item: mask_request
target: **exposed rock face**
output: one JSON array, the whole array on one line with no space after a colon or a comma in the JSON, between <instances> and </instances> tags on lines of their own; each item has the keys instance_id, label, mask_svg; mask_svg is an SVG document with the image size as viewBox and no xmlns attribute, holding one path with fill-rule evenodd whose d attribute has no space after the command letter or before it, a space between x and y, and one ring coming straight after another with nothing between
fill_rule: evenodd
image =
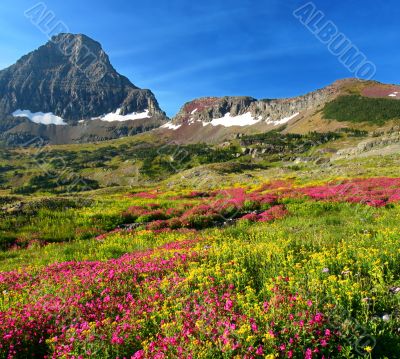
<instances>
[{"instance_id":1,"label":"exposed rock face","mask_svg":"<svg viewBox=\"0 0 400 359\"><path fill-rule=\"evenodd\" d=\"M75 121L83 119L87 119L109 113L121 107L121 114L133 112L141 112L148 108L151 114L163 115L153 94L148 90L142 90L133 85L126 77L119 75L111 65L108 57L99 43L84 35L60 34L38 49L24 56L10 67L0 72L0 114L7 115L18 109L28 109L34 112L51 112L67 121Z\"/></svg>"},{"instance_id":2,"label":"exposed rock face","mask_svg":"<svg viewBox=\"0 0 400 359\"><path fill-rule=\"evenodd\" d=\"M282 130L286 133L299 133L333 131L339 128L346 127L346 124L323 118L321 111L327 103L342 95L351 94L358 94L362 96L361 91L370 86L377 86L377 82L354 79L343 79L316 91L297 97L282 99L257 99L250 97L207 97L196 99L185 104L172 121L161 128L162 134L170 141L181 143L196 143L200 142L215 143L220 143L227 140L231 140L245 134L253 134L277 130Z\"/></svg>"},{"instance_id":3,"label":"exposed rock face","mask_svg":"<svg viewBox=\"0 0 400 359\"><path fill-rule=\"evenodd\" d=\"M248 112L250 105L257 101L253 98L249 97L224 97L220 98L216 97L207 97L194 100L185 104L180 111L174 118L172 122L177 125L191 121L196 121L209 122L213 119L223 117L225 114L230 113L234 116Z\"/></svg>"},{"instance_id":4,"label":"exposed rock face","mask_svg":"<svg viewBox=\"0 0 400 359\"><path fill-rule=\"evenodd\" d=\"M351 147L338 150L333 159L336 160L345 158L349 158L360 155L370 152L377 151L378 153L374 153L375 155L379 154L379 150L382 154L384 152L383 148L395 145L397 146L395 149L394 153L398 153L400 145L400 131L398 130L392 133L382 135L376 138L370 138L363 141L359 143L355 147Z\"/></svg>"},{"instance_id":5,"label":"exposed rock face","mask_svg":"<svg viewBox=\"0 0 400 359\"><path fill-rule=\"evenodd\" d=\"M227 113L233 117L245 114L250 112L253 117L272 124L282 119L304 111L316 108L324 104L335 96L338 92L338 87L334 84L323 89L298 97L286 99L269 99L259 100L249 97L223 97L219 98L215 97L200 98L185 104L178 114L174 118L172 122L176 125L187 123L200 121L204 123L210 122L214 119L223 118Z\"/></svg>"},{"instance_id":6,"label":"exposed rock face","mask_svg":"<svg viewBox=\"0 0 400 359\"><path fill-rule=\"evenodd\" d=\"M165 113L160 109L156 99L151 91L141 89L132 84L127 78L117 73L110 63L109 59L99 43L84 35L59 34L46 44L18 60L17 63L4 70L0 71L0 124L8 116L18 109L34 112L52 113L62 118L70 126L64 126L63 130L57 128L57 132L66 131L66 139L71 131L68 127L77 125L78 121L90 120L115 111L119 109L119 114L141 113L148 110L149 121L156 127L165 122L166 118ZM51 133L56 130L47 130L42 128L38 131L51 139ZM96 127L91 123L90 128L96 138ZM129 127L137 127L135 121L129 121ZM24 127L27 130L36 124L28 124ZM113 138L118 137L116 133L109 136ZM0 125L4 136L4 126ZM115 127L115 123L111 123L110 127Z\"/></svg>"}]
</instances>

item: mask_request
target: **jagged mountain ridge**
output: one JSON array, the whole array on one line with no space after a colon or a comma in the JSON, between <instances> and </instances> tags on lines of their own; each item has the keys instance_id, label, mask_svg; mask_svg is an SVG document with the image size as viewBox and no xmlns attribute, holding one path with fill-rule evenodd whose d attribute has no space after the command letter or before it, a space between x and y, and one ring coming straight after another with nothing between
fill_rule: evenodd
<instances>
[{"instance_id":1,"label":"jagged mountain ridge","mask_svg":"<svg viewBox=\"0 0 400 359\"><path fill-rule=\"evenodd\" d=\"M107 55L99 43L82 34L60 34L36 50L24 56L13 65L4 70L0 71L0 114L7 115L18 109L28 109L34 112L51 112L70 122L99 116L120 109L122 114L134 112L141 112L147 109L153 114L163 115L155 98L150 90L142 90L134 85L124 76L118 74L111 64Z\"/></svg>"},{"instance_id":2,"label":"jagged mountain ridge","mask_svg":"<svg viewBox=\"0 0 400 359\"><path fill-rule=\"evenodd\" d=\"M13 65L0 72L0 135L8 144L15 145L24 143L32 137L39 136L49 143L59 143L82 142L110 139L133 134L160 126L167 120L165 113L161 110L155 96L150 90L137 88L128 78L119 74L111 64L109 58L99 43L82 34L59 34L38 49L24 56ZM48 122L37 121L38 114ZM115 114L116 119L112 117L102 118L107 114ZM62 124L67 126L55 126L50 124Z\"/></svg>"},{"instance_id":3,"label":"jagged mountain ridge","mask_svg":"<svg viewBox=\"0 0 400 359\"><path fill-rule=\"evenodd\" d=\"M202 121L206 123L210 122L214 119L222 118L228 113L233 117L249 113L255 118L273 123L281 119L292 115L318 106L324 103L337 93L337 89L333 86L329 86L321 90L310 93L306 95L288 99L271 99L259 100L249 97L239 97L203 98L195 100L184 105L184 106L173 120L173 124L182 124L189 121Z\"/></svg>"},{"instance_id":4,"label":"jagged mountain ridge","mask_svg":"<svg viewBox=\"0 0 400 359\"><path fill-rule=\"evenodd\" d=\"M203 142L216 143L233 138L241 134L259 133L283 128L287 132L303 133L313 131L323 132L349 126L347 123L330 120L324 120L321 113L326 104L341 96L356 94L362 97L368 97L394 99L400 99L400 87L393 85L388 85L373 81L365 81L357 79L343 79L318 90L297 97L278 99L258 99L243 96L231 97L209 97L199 98L186 103L172 120L162 127L171 140L178 142Z\"/></svg>"}]
</instances>

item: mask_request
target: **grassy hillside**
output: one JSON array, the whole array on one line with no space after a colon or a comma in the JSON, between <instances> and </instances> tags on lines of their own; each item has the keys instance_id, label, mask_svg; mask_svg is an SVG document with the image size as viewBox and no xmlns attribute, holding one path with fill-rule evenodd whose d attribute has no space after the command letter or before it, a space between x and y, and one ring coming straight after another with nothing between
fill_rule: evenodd
<instances>
[{"instance_id":1,"label":"grassy hillside","mask_svg":"<svg viewBox=\"0 0 400 359\"><path fill-rule=\"evenodd\" d=\"M327 104L325 106L323 110L323 114L326 119L331 119L339 121L346 121L355 123L366 122L379 125L383 124L386 121L396 119L400 119L400 101L382 98L371 98L354 95L350 95L348 96L341 96Z\"/></svg>"}]
</instances>

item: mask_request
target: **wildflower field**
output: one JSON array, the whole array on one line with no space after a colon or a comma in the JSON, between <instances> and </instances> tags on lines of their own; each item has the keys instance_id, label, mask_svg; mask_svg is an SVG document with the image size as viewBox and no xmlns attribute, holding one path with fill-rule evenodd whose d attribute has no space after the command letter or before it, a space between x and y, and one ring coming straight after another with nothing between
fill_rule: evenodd
<instances>
[{"instance_id":1,"label":"wildflower field","mask_svg":"<svg viewBox=\"0 0 400 359\"><path fill-rule=\"evenodd\" d=\"M254 185L203 191L154 188L143 191L107 194L82 201L68 197L68 206L55 200L40 201L2 219L8 234L2 237L3 251L0 258L0 357L5 358L347 358L400 358L400 178L376 177L303 184L288 180L275 181Z\"/></svg>"}]
</instances>

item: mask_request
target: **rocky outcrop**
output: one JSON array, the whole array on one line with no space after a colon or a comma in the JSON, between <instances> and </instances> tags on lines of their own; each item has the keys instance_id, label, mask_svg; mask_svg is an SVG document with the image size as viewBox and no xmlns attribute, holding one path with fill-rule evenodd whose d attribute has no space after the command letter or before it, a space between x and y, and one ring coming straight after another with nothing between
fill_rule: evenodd
<instances>
[{"instance_id":1,"label":"rocky outcrop","mask_svg":"<svg viewBox=\"0 0 400 359\"><path fill-rule=\"evenodd\" d=\"M165 138L172 142L183 143L195 143L204 142L212 144L216 144L231 140L242 136L278 130L287 133L294 133L305 134L309 132L325 132L334 131L348 126L344 123L325 118L323 112L324 106L329 102L342 95L357 94L362 96L361 91L370 86L376 86L378 82L353 79L339 80L324 88L297 97L278 99L257 99L250 97L207 97L196 99L185 104L174 118L157 132Z\"/></svg>"},{"instance_id":2,"label":"rocky outcrop","mask_svg":"<svg viewBox=\"0 0 400 359\"><path fill-rule=\"evenodd\" d=\"M199 98L185 104L177 115L173 118L172 122L177 125L191 121L196 121L209 122L213 119L223 117L225 114L230 113L235 116L247 112L251 104L257 101L256 99L249 97L207 97L203 98Z\"/></svg>"},{"instance_id":3,"label":"rocky outcrop","mask_svg":"<svg viewBox=\"0 0 400 359\"><path fill-rule=\"evenodd\" d=\"M337 160L345 158L349 158L360 155L370 152L375 151L379 151L383 152L382 149L389 146L394 145L400 145L400 131L399 131L388 134L384 134L378 137L374 138L370 138L361 142L357 144L357 146L338 150L333 159ZM399 153L397 147L395 152Z\"/></svg>"},{"instance_id":4,"label":"rocky outcrop","mask_svg":"<svg viewBox=\"0 0 400 359\"><path fill-rule=\"evenodd\" d=\"M338 94L339 90L337 85L332 85L325 88L299 97L284 99L266 99L258 100L251 97L210 97L202 98L186 103L172 121L173 124L178 125L185 123L196 122L200 121L204 123L223 117L228 113L233 117L247 113L251 113L252 117L271 124L275 122L278 124L280 120L301 112L312 109L315 109L324 104Z\"/></svg>"}]
</instances>

